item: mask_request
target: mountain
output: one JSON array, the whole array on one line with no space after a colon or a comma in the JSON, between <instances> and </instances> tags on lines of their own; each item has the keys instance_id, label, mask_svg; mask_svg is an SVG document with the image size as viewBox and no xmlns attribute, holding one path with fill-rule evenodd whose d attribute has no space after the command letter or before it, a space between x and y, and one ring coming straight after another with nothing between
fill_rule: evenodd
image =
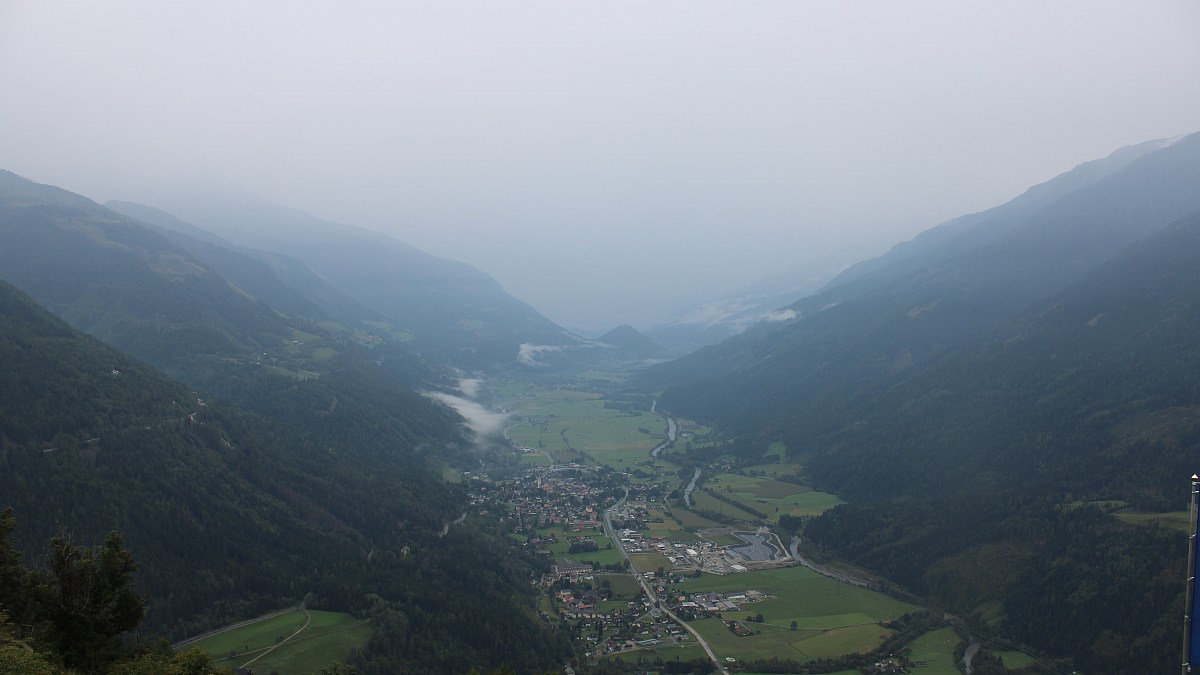
<instances>
[{"instance_id":1,"label":"mountain","mask_svg":"<svg viewBox=\"0 0 1200 675\"><path fill-rule=\"evenodd\" d=\"M309 316L277 310L190 255L187 248L196 248L247 278L250 288L267 288L295 301L290 310L317 308L293 292L259 262L212 243L193 240L178 246L144 224L67 192L5 174L0 176L0 230L7 244L0 252L0 277L21 288L76 327L215 397L278 419L326 439L358 439L362 448L382 452L409 451L438 438L437 450L428 461L470 462L471 447L454 429L458 418L449 408L413 390L435 388L450 381L391 339L326 320L324 315Z\"/></svg>"},{"instance_id":2,"label":"mountain","mask_svg":"<svg viewBox=\"0 0 1200 675\"><path fill-rule=\"evenodd\" d=\"M0 283L0 507L13 506L17 516L16 543L29 555L51 536L66 531L81 542L99 541L109 529L118 529L139 565L135 585L150 601L144 631L178 637L306 598L309 606L366 613L405 623L414 645L392 672L466 672L471 666L494 667L505 661L533 671L550 666L568 649L563 639L533 616L526 564L470 521L443 534L444 524L459 517L462 495L428 471L418 457L405 453L369 454L346 445L318 441L265 418L204 399L148 367L72 329L6 283ZM492 612L504 612L505 622L483 622Z\"/></svg>"},{"instance_id":3,"label":"mountain","mask_svg":"<svg viewBox=\"0 0 1200 675\"><path fill-rule=\"evenodd\" d=\"M633 327L627 324L616 327L598 338L598 342L611 346L630 356L647 359L660 358L665 355L665 348Z\"/></svg>"},{"instance_id":4,"label":"mountain","mask_svg":"<svg viewBox=\"0 0 1200 675\"><path fill-rule=\"evenodd\" d=\"M886 254L845 267L840 261L805 261L792 270L766 278L741 292L708 301L687 310L671 321L647 330L648 335L667 346L673 356L681 356L740 334L757 323L784 321L796 315L790 305L815 293L870 276L873 285L922 269L936 259L946 259L995 241L1041 209L1076 190L1094 183L1124 168L1141 157L1169 145L1173 140L1161 139L1121 148L1105 158L1089 161L1047 182L1034 186L1018 197L997 207L951 220L923 232L911 240L898 244Z\"/></svg>"},{"instance_id":5,"label":"mountain","mask_svg":"<svg viewBox=\"0 0 1200 675\"><path fill-rule=\"evenodd\" d=\"M877 278L894 278L921 268L936 258L943 258L993 242L1044 208L1078 190L1096 183L1125 168L1145 155L1163 148L1179 139L1159 139L1121 148L1104 158L1088 161L1050 180L1032 187L1016 198L994 208L953 219L923 232L911 240L898 244L885 255L855 264L832 279L827 286L846 284L873 273L880 273Z\"/></svg>"},{"instance_id":6,"label":"mountain","mask_svg":"<svg viewBox=\"0 0 1200 675\"><path fill-rule=\"evenodd\" d=\"M1055 181L981 217L971 217L844 276L817 294L789 306L796 317L775 325L761 324L734 338L643 374L643 387L664 389L659 406L713 423L739 441L730 446L752 463L774 442L782 442L811 483L851 500L806 524L802 535L817 554L832 553L862 565L965 617L978 628L1069 659L1086 672L1151 672L1169 667L1182 603L1183 539L1170 529L1142 525L1142 513L1182 509L1200 438L1200 355L1194 340L1200 316L1200 134L1140 147L1110 164Z\"/></svg>"},{"instance_id":7,"label":"mountain","mask_svg":"<svg viewBox=\"0 0 1200 675\"><path fill-rule=\"evenodd\" d=\"M251 248L283 254L301 261L332 286L412 334L412 348L468 368L510 367L520 365L529 348L574 348L581 340L505 292L493 278L463 263L438 258L387 235L352 226L333 223L311 215L257 199L224 195L219 197L177 199L168 206L169 210L203 229Z\"/></svg>"},{"instance_id":8,"label":"mountain","mask_svg":"<svg viewBox=\"0 0 1200 675\"><path fill-rule=\"evenodd\" d=\"M1069 655L1087 672L1159 671L1171 666L1182 602L1186 535L1170 529L1137 525L1141 513L1184 508L1200 442L1200 319L1200 212L1131 247L1065 289L963 345L936 365L877 395L848 403L839 430L811 439L831 450L813 456L808 469L828 486L861 500L815 519L804 532L811 540L974 618L989 629L1051 653Z\"/></svg>"},{"instance_id":9,"label":"mountain","mask_svg":"<svg viewBox=\"0 0 1200 675\"><path fill-rule=\"evenodd\" d=\"M794 267L764 278L738 292L716 298L686 309L669 321L646 330L647 336L664 345L671 356L678 357L717 343L743 332L760 322L777 322L791 318L793 313L787 306L819 290L845 268L846 264L840 255L824 260L797 260Z\"/></svg>"},{"instance_id":10,"label":"mountain","mask_svg":"<svg viewBox=\"0 0 1200 675\"><path fill-rule=\"evenodd\" d=\"M54 187L35 184L7 172L0 172L0 232L6 243L0 251L0 276L34 295L42 303L80 329L158 365L188 360L196 353L264 352L290 336L289 325L261 302L241 292L161 236L133 220L107 210L79 196Z\"/></svg>"},{"instance_id":11,"label":"mountain","mask_svg":"<svg viewBox=\"0 0 1200 675\"><path fill-rule=\"evenodd\" d=\"M976 227L1003 231L990 236L972 234L967 243L956 237L917 256L907 257L889 266L834 286L787 307L796 317L774 325L761 324L746 333L678 360L649 369L642 380L648 388L666 388L662 405L709 419L727 420L734 430L805 435L824 426L841 401L902 380L910 370L936 360L959 341L1061 289L1127 245L1200 208L1200 137L1198 133L1147 153L1096 182L1075 190L1016 222L1003 219L985 221Z\"/></svg>"},{"instance_id":12,"label":"mountain","mask_svg":"<svg viewBox=\"0 0 1200 675\"><path fill-rule=\"evenodd\" d=\"M146 632L178 637L306 598L310 606L373 615L378 630L361 657L377 672L465 672L470 668L522 663L525 670L542 670L570 652L565 640L533 615L528 579L542 564L511 553L487 520L470 519L443 535L446 522L461 519L465 495L440 479L443 461L470 461L471 448L454 411L404 385L414 379L435 388L438 376L389 339L275 309L146 225L65 191L4 173L0 175L0 272L79 327L188 381L188 388L54 319L5 283L0 290L0 385L0 504L16 507L20 546L29 553L63 529L86 541L98 541L110 528L118 528L143 568L137 582L150 601ZM395 658L399 624L406 625L403 664ZM250 262L212 248L209 253L244 266ZM491 612L503 612L505 623L486 620Z\"/></svg>"},{"instance_id":13,"label":"mountain","mask_svg":"<svg viewBox=\"0 0 1200 675\"><path fill-rule=\"evenodd\" d=\"M362 306L324 281L298 260L278 254L244 248L183 221L161 210L133 202L109 201L104 206L150 226L165 238L186 251L193 257L237 286L281 312L317 319L331 318L352 326L371 321L379 322L383 317Z\"/></svg>"}]
</instances>

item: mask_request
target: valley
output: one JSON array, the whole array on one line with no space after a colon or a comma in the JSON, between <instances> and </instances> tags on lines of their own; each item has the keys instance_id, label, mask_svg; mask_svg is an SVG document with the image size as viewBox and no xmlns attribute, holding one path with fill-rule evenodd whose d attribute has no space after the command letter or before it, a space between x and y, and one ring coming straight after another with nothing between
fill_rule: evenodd
<instances>
[{"instance_id":1,"label":"valley","mask_svg":"<svg viewBox=\"0 0 1200 675\"><path fill-rule=\"evenodd\" d=\"M773 446L756 463L736 462L726 454L698 463L688 453L714 452L723 442L713 430L657 410L655 401L611 387L605 393L580 385L547 385L500 379L482 386L512 418L505 430L511 449L480 474L468 476L472 504L505 520L511 540L551 565L539 583L544 598L538 604L547 620L566 623L582 655L598 665L610 661L651 669L676 660L708 659L723 672L735 665L780 662L807 667L819 660L843 661L847 666L868 665L863 655L887 645L900 655L906 644L894 644L902 632L906 643L940 627L937 620L915 632L896 623L904 615L923 615L921 607L876 590L875 583L805 567L780 519L814 516L841 502L834 496L816 491L801 481L802 467L786 461L783 447ZM957 639L942 650L940 660L951 664ZM684 491L695 486L696 500L690 507ZM959 672L954 667L923 672ZM902 656L889 660L898 668Z\"/></svg>"},{"instance_id":2,"label":"valley","mask_svg":"<svg viewBox=\"0 0 1200 675\"><path fill-rule=\"evenodd\" d=\"M944 223L838 275L819 289L719 342L665 362L674 349L625 324L592 339L560 327L471 266L433 256L391 237L254 199L192 202L181 212L204 228L152 207L122 201L104 205L0 170L0 567L0 649L33 654L57 672L162 672L161 660L196 659L198 674L229 667L310 671L349 665L362 675L574 670L584 675L636 672L972 672L1134 672L1166 670L1178 632L1188 516L1178 478L1193 474L1200 425L1200 134L1128 148L1047 181L1002 205ZM80 577L104 598L69 608ZM190 637L208 653L171 654L166 642ZM120 574L96 574L101 549Z\"/></svg>"}]
</instances>

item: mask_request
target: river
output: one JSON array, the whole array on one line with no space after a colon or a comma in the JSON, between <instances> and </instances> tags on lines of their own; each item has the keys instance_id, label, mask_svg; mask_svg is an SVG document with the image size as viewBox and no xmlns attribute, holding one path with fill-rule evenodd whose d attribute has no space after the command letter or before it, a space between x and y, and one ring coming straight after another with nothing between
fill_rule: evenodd
<instances>
[{"instance_id":1,"label":"river","mask_svg":"<svg viewBox=\"0 0 1200 675\"><path fill-rule=\"evenodd\" d=\"M686 488L684 492L684 501L686 506L690 508L692 506L691 501L691 495L701 474L701 469L697 467L694 471L694 475Z\"/></svg>"}]
</instances>

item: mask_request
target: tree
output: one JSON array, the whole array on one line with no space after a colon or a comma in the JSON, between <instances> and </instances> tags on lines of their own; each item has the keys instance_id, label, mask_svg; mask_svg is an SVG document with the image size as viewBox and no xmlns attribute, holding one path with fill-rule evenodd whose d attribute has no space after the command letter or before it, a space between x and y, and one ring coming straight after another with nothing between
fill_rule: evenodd
<instances>
[{"instance_id":1,"label":"tree","mask_svg":"<svg viewBox=\"0 0 1200 675\"><path fill-rule=\"evenodd\" d=\"M132 557L124 548L120 534L114 531L108 535L104 545L98 549L81 548L65 537L55 537L51 542L50 569L33 573L30 591L37 609L38 625L36 629L42 640L52 645L67 667L96 672L119 658L124 653L118 636L137 626L144 613L144 601L132 586L132 574L136 567Z\"/></svg>"},{"instance_id":2,"label":"tree","mask_svg":"<svg viewBox=\"0 0 1200 675\"><path fill-rule=\"evenodd\" d=\"M16 627L9 623L7 614L0 610L0 675L52 675L54 671L43 655L35 652L28 642L18 637Z\"/></svg>"},{"instance_id":3,"label":"tree","mask_svg":"<svg viewBox=\"0 0 1200 675\"><path fill-rule=\"evenodd\" d=\"M790 629L790 630L795 631L798 629L798 623L796 620L792 620L789 625Z\"/></svg>"},{"instance_id":4,"label":"tree","mask_svg":"<svg viewBox=\"0 0 1200 675\"><path fill-rule=\"evenodd\" d=\"M20 553L9 537L15 527L15 518L13 509L9 507L0 512L0 607L6 608L10 611L19 611L18 604L19 599L23 596L25 587L28 582L27 573L21 562Z\"/></svg>"}]
</instances>

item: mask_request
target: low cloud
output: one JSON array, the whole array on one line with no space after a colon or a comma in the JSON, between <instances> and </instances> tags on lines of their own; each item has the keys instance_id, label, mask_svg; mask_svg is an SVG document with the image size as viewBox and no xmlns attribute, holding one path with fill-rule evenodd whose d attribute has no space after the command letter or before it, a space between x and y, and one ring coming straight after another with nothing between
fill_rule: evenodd
<instances>
[{"instance_id":1,"label":"low cloud","mask_svg":"<svg viewBox=\"0 0 1200 675\"><path fill-rule=\"evenodd\" d=\"M463 378L459 380L459 389L465 397L472 399L477 398L480 387L482 383L482 379L472 378Z\"/></svg>"},{"instance_id":2,"label":"low cloud","mask_svg":"<svg viewBox=\"0 0 1200 675\"><path fill-rule=\"evenodd\" d=\"M455 409L466 421L466 426L479 438L485 437L501 433L508 418L508 414L500 413L489 410L480 404L462 397L440 392L425 392L426 396L439 401Z\"/></svg>"},{"instance_id":3,"label":"low cloud","mask_svg":"<svg viewBox=\"0 0 1200 675\"><path fill-rule=\"evenodd\" d=\"M565 347L561 345L539 345L528 343L522 343L519 348L517 359L523 365L538 367L544 367L546 364L539 362L536 358L538 354L546 353L561 352Z\"/></svg>"}]
</instances>

